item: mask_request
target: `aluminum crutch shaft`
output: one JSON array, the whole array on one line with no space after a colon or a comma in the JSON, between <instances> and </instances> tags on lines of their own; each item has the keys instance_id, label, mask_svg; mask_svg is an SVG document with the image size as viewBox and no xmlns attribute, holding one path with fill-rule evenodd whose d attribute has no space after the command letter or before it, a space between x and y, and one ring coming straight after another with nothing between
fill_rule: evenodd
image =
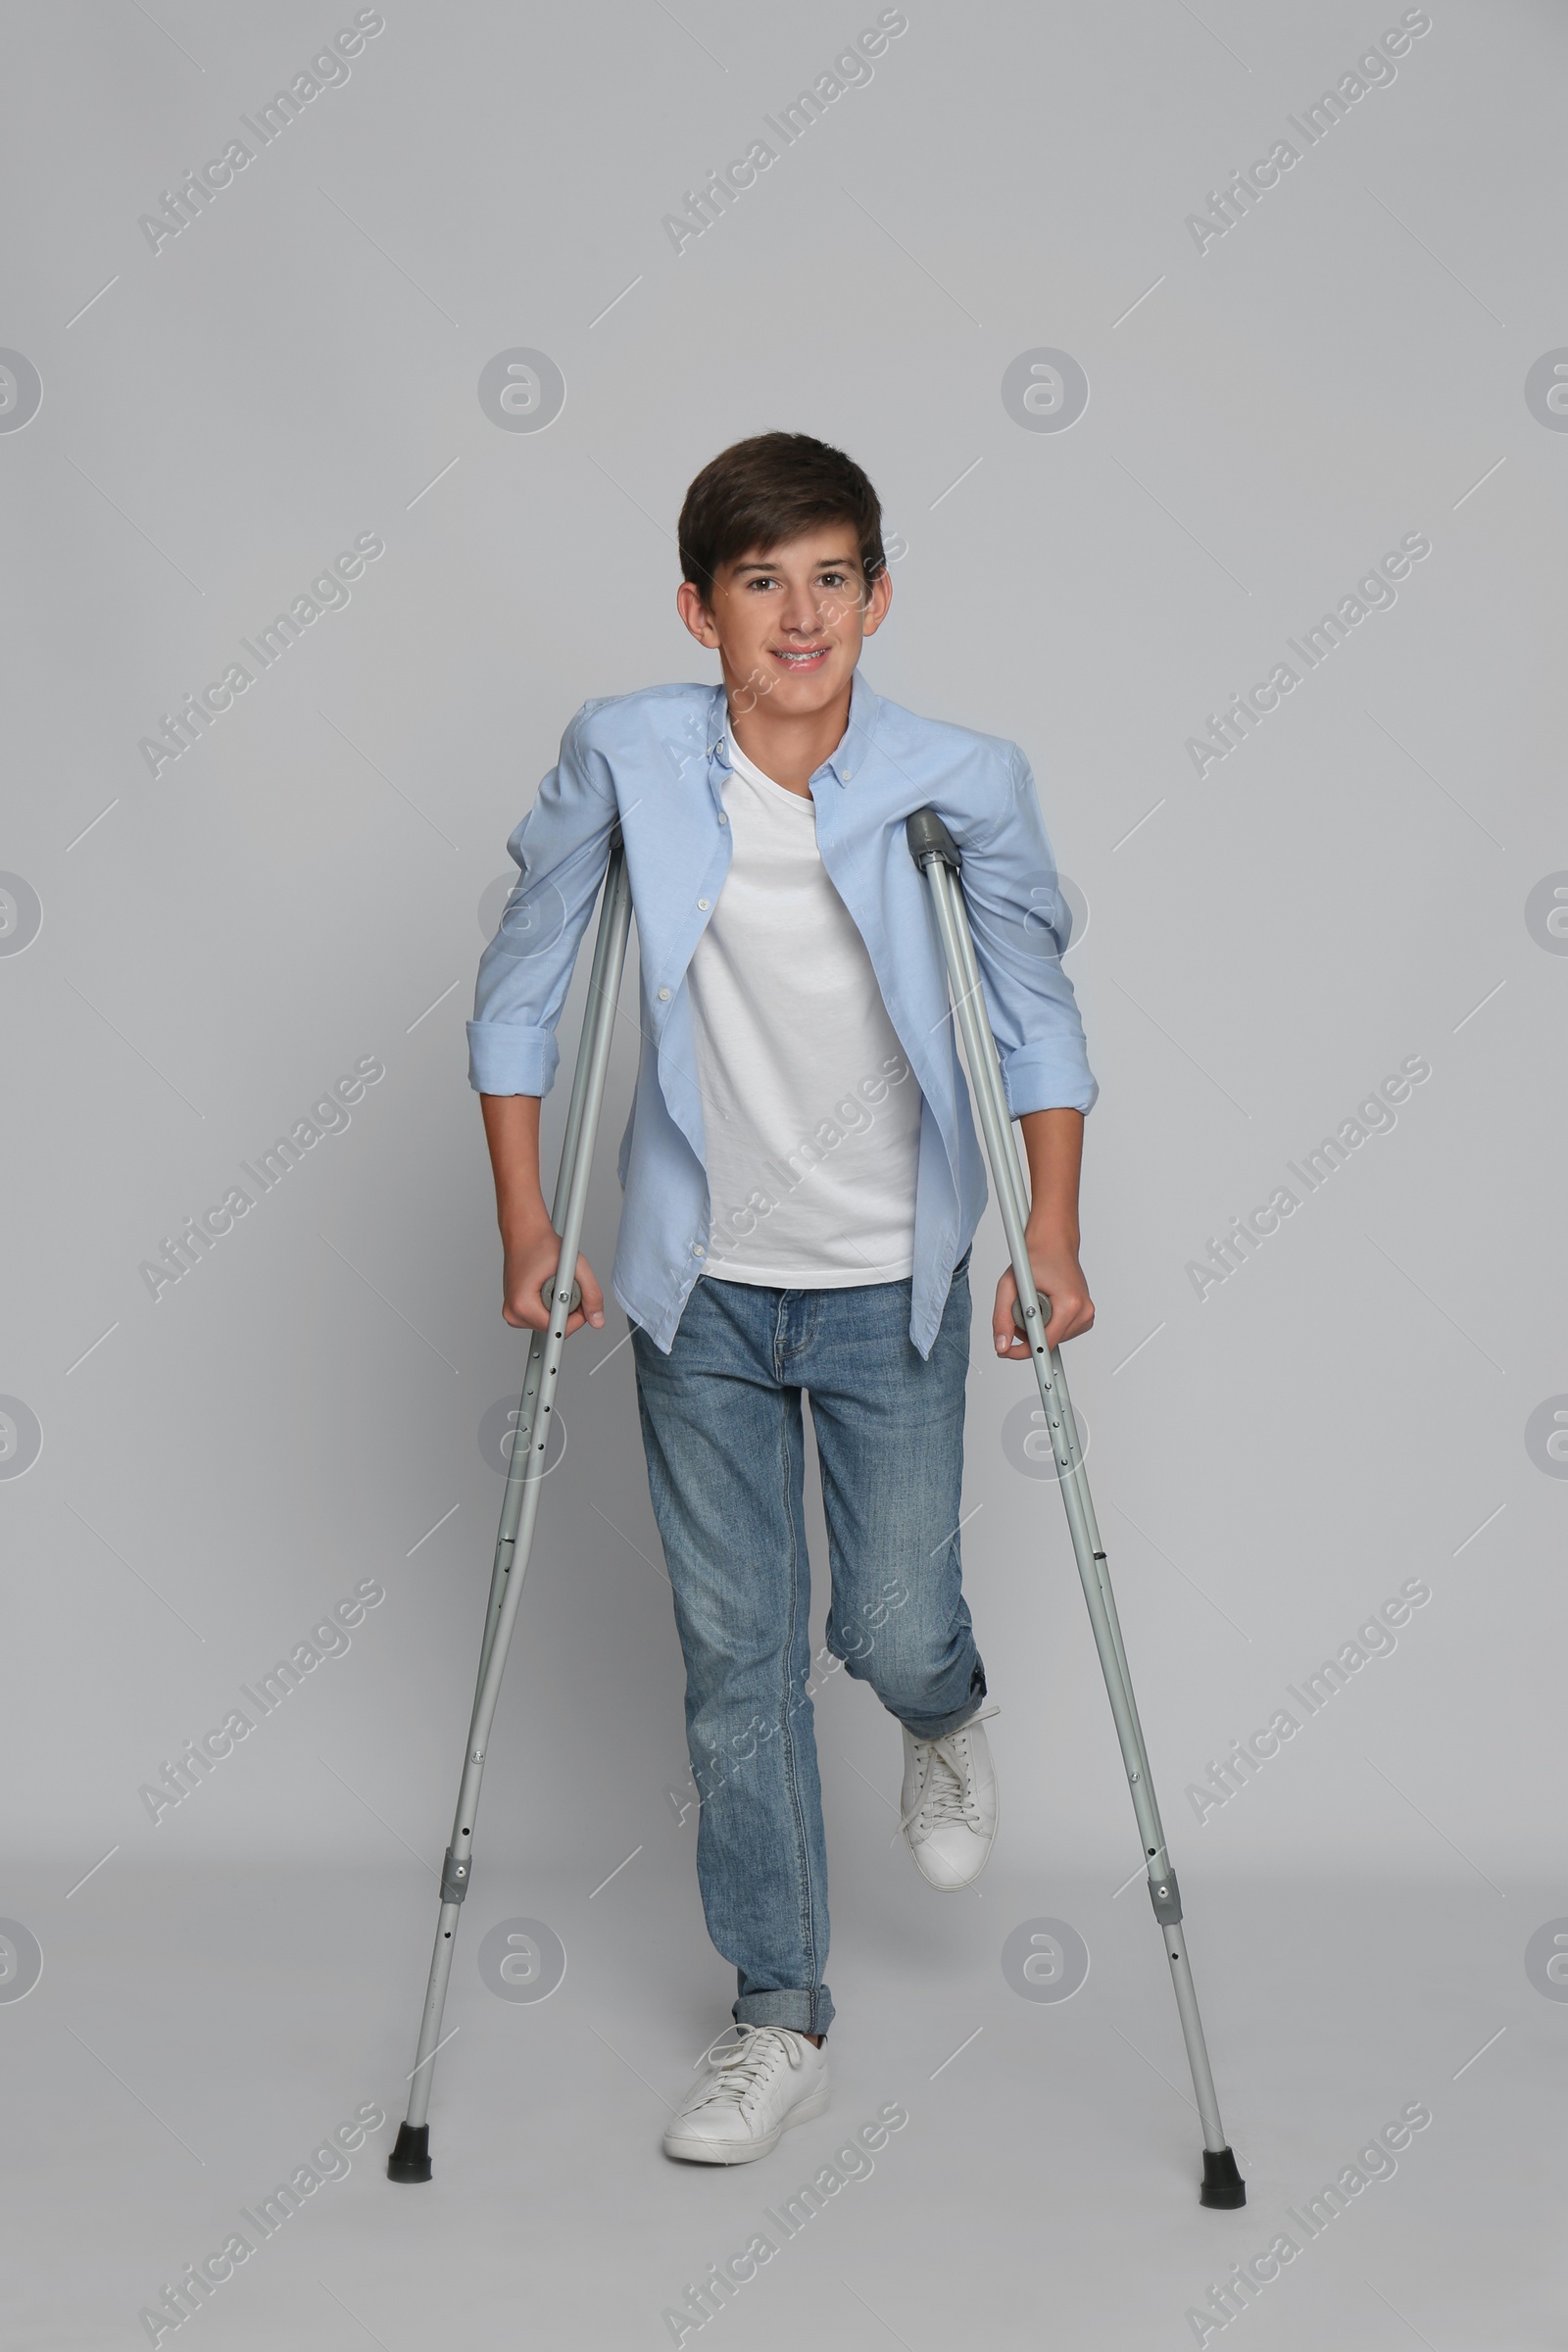
<instances>
[{"instance_id":1,"label":"aluminum crutch shaft","mask_svg":"<svg viewBox=\"0 0 1568 2352\"><path fill-rule=\"evenodd\" d=\"M1245 2187L1225 2136L1183 1936L1180 1892L1166 1848L1115 1604L1081 1453L1060 1350L1045 1343L1051 1303L1038 1294L1026 1243L1027 1197L994 1036L990 1026L960 878L961 857L941 817L930 807L912 814L906 827L910 854L926 878L948 973L950 991L1018 1292L1015 1318L1029 1346L1077 1564L1142 1838L1152 1903L1162 1932L1203 2135L1204 2163L1200 2202L1229 2209L1245 2203Z\"/></svg>"},{"instance_id":2,"label":"aluminum crutch shaft","mask_svg":"<svg viewBox=\"0 0 1568 2352\"><path fill-rule=\"evenodd\" d=\"M407 2112L387 2166L394 2181L430 2180L427 2111L461 1908L470 1884L473 1831L486 1753L535 1527L566 1324L577 1301L577 1285L565 1272L575 1268L581 1243L591 1167L628 939L632 900L618 829L613 833L552 1217L562 1241L556 1281L547 1288L551 1310L548 1329L531 1337L503 1500L475 1694L452 1838L443 1862L440 1910Z\"/></svg>"}]
</instances>

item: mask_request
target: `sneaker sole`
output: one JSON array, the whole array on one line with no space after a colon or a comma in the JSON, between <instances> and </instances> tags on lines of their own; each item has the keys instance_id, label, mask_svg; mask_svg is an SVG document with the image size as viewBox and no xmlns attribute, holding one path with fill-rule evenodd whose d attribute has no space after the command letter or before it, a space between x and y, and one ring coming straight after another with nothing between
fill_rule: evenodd
<instances>
[{"instance_id":1,"label":"sneaker sole","mask_svg":"<svg viewBox=\"0 0 1568 2352\"><path fill-rule=\"evenodd\" d=\"M829 2105L829 2084L824 2082L818 2089L792 2109L771 2132L760 2138L744 2142L720 2142L700 2138L676 2137L666 2132L662 2144L665 2154L681 2160L714 2164L734 2164L755 2161L772 2152L787 2130L820 2116Z\"/></svg>"}]
</instances>

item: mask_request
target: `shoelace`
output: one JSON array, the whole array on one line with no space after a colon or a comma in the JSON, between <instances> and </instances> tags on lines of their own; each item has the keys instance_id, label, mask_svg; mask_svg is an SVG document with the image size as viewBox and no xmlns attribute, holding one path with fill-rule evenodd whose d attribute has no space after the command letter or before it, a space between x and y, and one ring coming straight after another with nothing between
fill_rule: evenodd
<instances>
[{"instance_id":1,"label":"shoelace","mask_svg":"<svg viewBox=\"0 0 1568 2352\"><path fill-rule=\"evenodd\" d=\"M965 1736L973 1726L1001 1712L998 1704L981 1710L956 1732L929 1741L914 1741L917 1787L916 1800L908 1813L901 1817L901 1832L918 1820L927 1833L952 1823L978 1829L978 1813Z\"/></svg>"},{"instance_id":2,"label":"shoelace","mask_svg":"<svg viewBox=\"0 0 1568 2352\"><path fill-rule=\"evenodd\" d=\"M774 2028L753 2027L740 2022L724 2032L737 2031L742 2038L724 2047L721 2034L704 2054L713 2078L695 2094L694 2104L708 2105L722 2101L742 2106L766 2083L777 2069L781 2054L792 2069L799 2069L804 2062L797 2035Z\"/></svg>"}]
</instances>

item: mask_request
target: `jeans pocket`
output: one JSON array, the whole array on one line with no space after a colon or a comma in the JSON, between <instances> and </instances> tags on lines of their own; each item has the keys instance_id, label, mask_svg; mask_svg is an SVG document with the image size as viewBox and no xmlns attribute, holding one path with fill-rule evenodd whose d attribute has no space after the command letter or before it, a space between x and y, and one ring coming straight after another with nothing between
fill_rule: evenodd
<instances>
[{"instance_id":1,"label":"jeans pocket","mask_svg":"<svg viewBox=\"0 0 1568 2352\"><path fill-rule=\"evenodd\" d=\"M950 1287L967 1274L972 1254L972 1241L954 1267Z\"/></svg>"}]
</instances>

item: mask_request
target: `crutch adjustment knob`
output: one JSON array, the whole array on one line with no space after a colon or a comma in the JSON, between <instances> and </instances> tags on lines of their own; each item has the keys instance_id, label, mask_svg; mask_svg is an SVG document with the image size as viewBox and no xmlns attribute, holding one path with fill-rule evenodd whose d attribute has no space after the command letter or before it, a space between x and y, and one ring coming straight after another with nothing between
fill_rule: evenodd
<instances>
[{"instance_id":1,"label":"crutch adjustment knob","mask_svg":"<svg viewBox=\"0 0 1568 2352\"><path fill-rule=\"evenodd\" d=\"M467 1890L472 1860L466 1857L460 1860L449 1847L445 1855L441 1885L441 1903L463 1903Z\"/></svg>"},{"instance_id":2,"label":"crutch adjustment knob","mask_svg":"<svg viewBox=\"0 0 1568 2352\"><path fill-rule=\"evenodd\" d=\"M541 1295L547 1306L553 1304L555 1293L555 1277L551 1276L541 1287ZM581 1304L581 1287L577 1281L573 1280L569 1302L568 1313L576 1311Z\"/></svg>"},{"instance_id":3,"label":"crutch adjustment knob","mask_svg":"<svg viewBox=\"0 0 1568 2352\"><path fill-rule=\"evenodd\" d=\"M1221 2209L1234 2209L1246 2206L1246 2183L1240 2176L1233 2150L1227 2146L1217 2151L1205 2148L1203 2154L1203 2178L1200 2201L1202 2206Z\"/></svg>"},{"instance_id":4,"label":"crutch adjustment knob","mask_svg":"<svg viewBox=\"0 0 1568 2352\"><path fill-rule=\"evenodd\" d=\"M1026 1333L1028 1316L1032 1310L1026 1309L1020 1299L1015 1296L1012 1304L1012 1313L1015 1324L1020 1331ZM1044 1294L1038 1294L1041 1311L1048 1323L1050 1316L1050 1302Z\"/></svg>"},{"instance_id":5,"label":"crutch adjustment knob","mask_svg":"<svg viewBox=\"0 0 1568 2352\"><path fill-rule=\"evenodd\" d=\"M429 2125L415 2127L405 2121L400 2125L396 2140L388 2160L387 2171L390 2180L404 2182L424 2182L432 2179L432 2165L428 2150Z\"/></svg>"},{"instance_id":6,"label":"crutch adjustment knob","mask_svg":"<svg viewBox=\"0 0 1568 2352\"><path fill-rule=\"evenodd\" d=\"M1157 1921L1163 1926L1180 1924L1183 1917L1179 1888L1175 1872L1169 1869L1158 1879L1151 1879L1149 1883L1152 1904Z\"/></svg>"}]
</instances>

